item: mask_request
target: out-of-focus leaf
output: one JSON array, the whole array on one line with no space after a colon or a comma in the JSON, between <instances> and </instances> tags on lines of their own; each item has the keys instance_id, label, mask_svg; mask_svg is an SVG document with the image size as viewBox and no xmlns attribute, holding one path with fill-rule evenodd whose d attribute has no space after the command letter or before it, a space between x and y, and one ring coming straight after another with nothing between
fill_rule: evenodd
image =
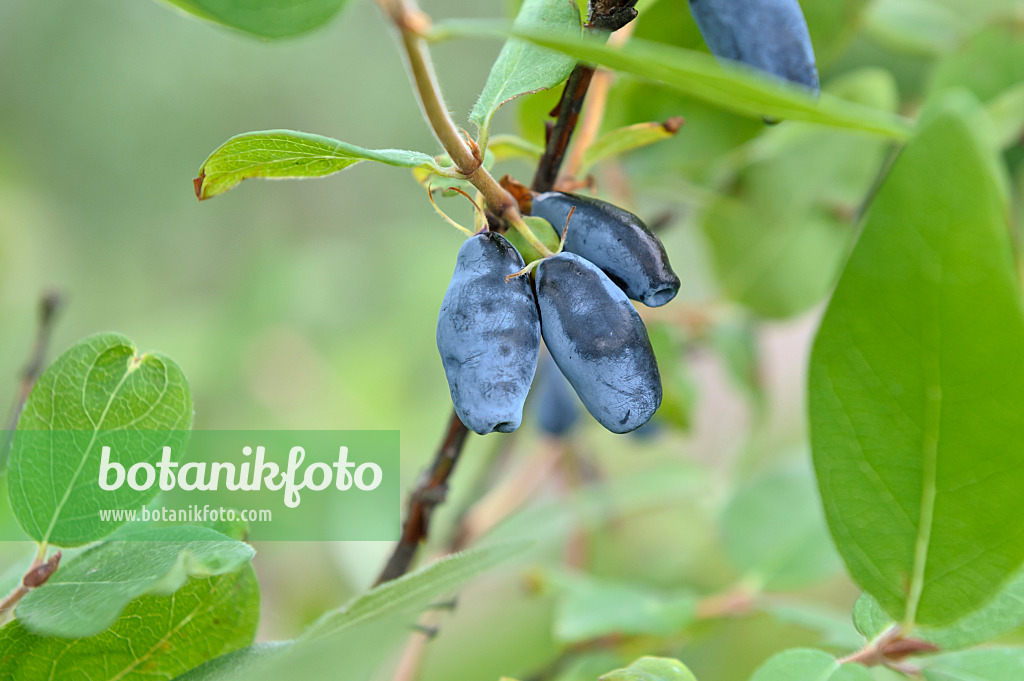
<instances>
[{"instance_id":1,"label":"out-of-focus leaf","mask_svg":"<svg viewBox=\"0 0 1024 681\"><path fill-rule=\"evenodd\" d=\"M43 586L28 593L15 610L18 621L34 634L70 638L82 638L96 635L114 624L123 607L144 594L171 595L191 578L213 576L236 571L250 560L254 552L250 546L209 529L191 526L147 526L140 523L126 525L111 535L109 539L62 563L59 570Z\"/></svg>"},{"instance_id":2,"label":"out-of-focus leaf","mask_svg":"<svg viewBox=\"0 0 1024 681\"><path fill-rule=\"evenodd\" d=\"M269 661L284 653L292 645L291 641L285 642L273 642L253 644L210 660L178 677L174 681L229 681L251 675Z\"/></svg>"},{"instance_id":3,"label":"out-of-focus leaf","mask_svg":"<svg viewBox=\"0 0 1024 681\"><path fill-rule=\"evenodd\" d=\"M554 87L565 80L575 66L575 60L564 55L518 39L510 39L502 49L491 70L483 90L470 115L470 119L479 127L486 139L492 116L505 103L519 96ZM524 0L513 26L521 30L536 30L557 35L579 37L581 30L580 12L575 0Z\"/></svg>"},{"instance_id":4,"label":"out-of-focus leaf","mask_svg":"<svg viewBox=\"0 0 1024 681\"><path fill-rule=\"evenodd\" d=\"M655 122L640 123L609 131L600 136L584 152L579 175L584 176L596 164L634 150L674 137L683 124L682 118L673 118L663 123Z\"/></svg>"},{"instance_id":5,"label":"out-of-focus leaf","mask_svg":"<svg viewBox=\"0 0 1024 681\"><path fill-rule=\"evenodd\" d=\"M613 634L669 636L680 632L694 620L697 597L691 593L666 594L642 585L602 580L579 574L552 575L552 585L558 595L554 626L555 638L564 644L573 644Z\"/></svg>"},{"instance_id":6,"label":"out-of-focus leaf","mask_svg":"<svg viewBox=\"0 0 1024 681\"><path fill-rule=\"evenodd\" d=\"M78 342L65 352L42 374L29 395L14 438L9 467L8 495L16 518L32 539L60 546L75 546L101 539L125 522L100 519L100 510L116 508L136 508L150 501L157 493L157 487L135 491L128 484L110 492L98 488L101 448L114 435L119 437L144 431L159 431L148 446L124 453L120 462L125 466L158 457L164 444L180 452L192 423L192 402L188 383L180 368L170 359L157 353L139 353L130 339L114 334L99 334Z\"/></svg>"},{"instance_id":7,"label":"out-of-focus leaf","mask_svg":"<svg viewBox=\"0 0 1024 681\"><path fill-rule=\"evenodd\" d=\"M965 41L954 51L944 57L936 67L931 88L936 91L952 88L967 88L983 102L987 102L1024 81L1024 23L1014 18L1008 18L994 24L984 27Z\"/></svg>"},{"instance_id":8,"label":"out-of-focus leaf","mask_svg":"<svg viewBox=\"0 0 1024 681\"><path fill-rule=\"evenodd\" d=\"M103 681L149 681L155 678L173 678L206 661L250 644L255 634L259 615L259 588L251 565L238 572L205 579L194 579L173 594L165 596L148 595L133 601L110 628L93 637L73 639L42 637L31 634L16 620L0 629L0 677L6 681L37 681L44 679Z\"/></svg>"},{"instance_id":9,"label":"out-of-focus leaf","mask_svg":"<svg viewBox=\"0 0 1024 681\"><path fill-rule=\"evenodd\" d=\"M945 53L953 49L963 35L964 23L957 14L928 0L878 0L871 5L867 15L866 31L876 40L892 50L916 55L933 56Z\"/></svg>"},{"instance_id":10,"label":"out-of-focus leaf","mask_svg":"<svg viewBox=\"0 0 1024 681\"><path fill-rule=\"evenodd\" d=\"M777 591L798 589L835 574L841 566L820 511L820 503L810 469L792 467L772 472L739 488L724 510L721 519L721 528L726 554L739 570L754 577L766 590Z\"/></svg>"},{"instance_id":11,"label":"out-of-focus leaf","mask_svg":"<svg viewBox=\"0 0 1024 681\"><path fill-rule=\"evenodd\" d=\"M658 363L663 385L663 395L662 404L657 413L656 418L667 423L680 430L688 431L692 422L692 414L696 400L696 386L687 368L685 360L685 345L676 329L667 324L659 323L648 326L648 334Z\"/></svg>"},{"instance_id":12,"label":"out-of-focus leaf","mask_svg":"<svg viewBox=\"0 0 1024 681\"><path fill-rule=\"evenodd\" d=\"M819 650L809 649L793 649L778 654L770 659L755 672L750 681L872 681L872 676L866 667L856 664L840 664L835 657Z\"/></svg>"},{"instance_id":13,"label":"out-of-focus leaf","mask_svg":"<svg viewBox=\"0 0 1024 681\"><path fill-rule=\"evenodd\" d=\"M530 545L520 542L469 550L438 560L412 573L383 584L356 598L339 610L324 615L303 635L303 639L317 638L336 634L341 631L359 626L363 623L393 613L408 612L422 607L434 599L491 568L525 551Z\"/></svg>"},{"instance_id":14,"label":"out-of-focus leaf","mask_svg":"<svg viewBox=\"0 0 1024 681\"><path fill-rule=\"evenodd\" d=\"M283 38L301 34L323 25L339 11L346 0L164 0L197 17L242 31L263 38Z\"/></svg>"},{"instance_id":15,"label":"out-of-focus leaf","mask_svg":"<svg viewBox=\"0 0 1024 681\"><path fill-rule=\"evenodd\" d=\"M924 661L924 678L928 681L1018 681L1024 677L1024 648L994 648L961 652L938 656Z\"/></svg>"},{"instance_id":16,"label":"out-of-focus leaf","mask_svg":"<svg viewBox=\"0 0 1024 681\"><path fill-rule=\"evenodd\" d=\"M611 47L594 38L575 40L547 32L522 30L491 22L451 21L436 26L435 39L459 36L508 35L559 51L582 61L594 63L639 77L662 82L684 93L734 111L759 118L765 116L782 120L800 120L843 129L863 131L886 137L904 139L909 135L910 127L907 121L893 114L842 100L824 93L818 100L800 88L741 66L718 63L708 54L635 39L620 47Z\"/></svg>"},{"instance_id":17,"label":"out-of-focus leaf","mask_svg":"<svg viewBox=\"0 0 1024 681\"><path fill-rule=\"evenodd\" d=\"M805 311L822 300L834 284L855 233L855 221L858 209L873 183L885 157L887 146L882 140L844 135L810 126L789 125L770 130L752 144L752 163L740 172L732 195L725 195L709 204L700 217L701 227L708 240L716 273L724 292L763 318L786 318ZM826 91L882 109L895 109L898 100L891 75L883 71L867 68L826 84Z\"/></svg>"},{"instance_id":18,"label":"out-of-focus leaf","mask_svg":"<svg viewBox=\"0 0 1024 681\"><path fill-rule=\"evenodd\" d=\"M877 196L859 242L843 274L821 326L812 354L809 399L814 459L830 529L853 577L890 615L905 624L938 625L954 621L992 597L1024 560L1024 542L1008 539L1024 535L1024 517L1019 513L1024 428L1024 318L1011 258L1002 189L991 149L974 135L978 103L965 93L942 100L924 114L921 129L902 153Z\"/></svg>"},{"instance_id":19,"label":"out-of-focus leaf","mask_svg":"<svg viewBox=\"0 0 1024 681\"><path fill-rule=\"evenodd\" d=\"M721 359L735 383L739 386L761 407L764 399L764 389L761 373L756 327L747 320L737 322L727 321L715 324L708 333L711 346Z\"/></svg>"},{"instance_id":20,"label":"out-of-focus leaf","mask_svg":"<svg viewBox=\"0 0 1024 681\"><path fill-rule=\"evenodd\" d=\"M543 152L543 148L527 140L517 136L505 134L492 137L487 150L494 154L497 161L519 158L529 161L537 161Z\"/></svg>"},{"instance_id":21,"label":"out-of-focus leaf","mask_svg":"<svg viewBox=\"0 0 1024 681\"><path fill-rule=\"evenodd\" d=\"M1024 572L1020 572L991 599L982 606L950 624L939 627L917 627L913 633L913 637L934 644L945 651L967 648L987 642L1024 627ZM867 638L872 638L894 624L891 617L885 614L874 598L865 593L858 599L854 609L854 623Z\"/></svg>"},{"instance_id":22,"label":"out-of-focus leaf","mask_svg":"<svg viewBox=\"0 0 1024 681\"><path fill-rule=\"evenodd\" d=\"M763 597L756 606L760 611L770 615L779 622L790 624L819 633L821 638L817 645L844 651L855 650L863 645L863 639L851 622L848 614L835 611L807 603L781 601L777 602Z\"/></svg>"},{"instance_id":23,"label":"out-of-focus leaf","mask_svg":"<svg viewBox=\"0 0 1024 681\"><path fill-rule=\"evenodd\" d=\"M1000 147L1005 148L1019 142L1024 134L1024 81L1022 83L1003 92L988 103L987 110L993 122L996 140Z\"/></svg>"},{"instance_id":24,"label":"out-of-focus leaf","mask_svg":"<svg viewBox=\"0 0 1024 681\"><path fill-rule=\"evenodd\" d=\"M869 0L803 0L800 4L806 19L819 68L826 67L846 48L852 36L862 29L864 12L869 5Z\"/></svg>"},{"instance_id":25,"label":"out-of-focus leaf","mask_svg":"<svg viewBox=\"0 0 1024 681\"><path fill-rule=\"evenodd\" d=\"M362 161L370 160L393 166L414 168L421 167L438 172L442 172L432 157L420 152L390 149L370 150L318 135L286 130L272 130L246 133L233 137L215 150L204 162L194 183L196 197L202 200L222 194L238 185L242 180L252 178L275 179L298 179L324 177L336 173Z\"/></svg>"},{"instance_id":26,"label":"out-of-focus leaf","mask_svg":"<svg viewBox=\"0 0 1024 681\"><path fill-rule=\"evenodd\" d=\"M613 671L599 677L598 681L697 681L692 672L680 661L668 658L644 657L637 660L626 668Z\"/></svg>"}]
</instances>

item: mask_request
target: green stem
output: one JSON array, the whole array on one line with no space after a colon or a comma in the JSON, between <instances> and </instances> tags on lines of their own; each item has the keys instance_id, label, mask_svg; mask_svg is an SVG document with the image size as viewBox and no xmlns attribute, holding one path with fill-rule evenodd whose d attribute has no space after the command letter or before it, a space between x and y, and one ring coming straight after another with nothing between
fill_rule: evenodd
<instances>
[{"instance_id":1,"label":"green stem","mask_svg":"<svg viewBox=\"0 0 1024 681\"><path fill-rule=\"evenodd\" d=\"M514 214L504 216L510 225L520 233L529 244L545 257L553 255L552 251L543 244L532 231L519 214L515 209Z\"/></svg>"},{"instance_id":2,"label":"green stem","mask_svg":"<svg viewBox=\"0 0 1024 681\"><path fill-rule=\"evenodd\" d=\"M399 31L410 72L426 121L462 176L480 191L490 210L514 224L521 219L515 198L498 183L482 164L482 152L478 149L472 149L452 119L444 102L423 35L429 30L430 20L415 4L414 0L378 0Z\"/></svg>"}]
</instances>

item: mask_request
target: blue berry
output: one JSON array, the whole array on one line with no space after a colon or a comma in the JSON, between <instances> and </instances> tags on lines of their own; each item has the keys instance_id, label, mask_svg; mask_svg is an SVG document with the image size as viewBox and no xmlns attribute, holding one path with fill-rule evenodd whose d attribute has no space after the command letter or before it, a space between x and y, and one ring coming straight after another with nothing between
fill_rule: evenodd
<instances>
[{"instance_id":1,"label":"blue berry","mask_svg":"<svg viewBox=\"0 0 1024 681\"><path fill-rule=\"evenodd\" d=\"M506 276L518 272L526 265L518 252L504 237L495 233L485 232L469 238L459 251L453 276L443 300L439 315L436 336L438 348L447 377L454 407L464 426L480 434L515 431L521 424L524 403L537 367L540 339L538 308L527 276L506 280Z\"/></svg>"},{"instance_id":2,"label":"blue berry","mask_svg":"<svg viewBox=\"0 0 1024 681\"><path fill-rule=\"evenodd\" d=\"M652 307L663 305L676 296L681 282L670 266L663 244L637 216L602 200L560 192L548 192L534 196L532 214L544 218L559 230L563 229L572 207L576 209L569 221L564 250L581 256L596 265L631 298Z\"/></svg>"},{"instance_id":3,"label":"blue berry","mask_svg":"<svg viewBox=\"0 0 1024 681\"><path fill-rule=\"evenodd\" d=\"M804 16L797 0L690 0L691 11L708 46L715 56L741 62L781 78L804 86L818 93L819 83L813 48Z\"/></svg>"},{"instance_id":4,"label":"blue berry","mask_svg":"<svg viewBox=\"0 0 1024 681\"><path fill-rule=\"evenodd\" d=\"M639 315L624 293L596 265L573 253L563 252L540 262L535 271L535 284L544 340L553 358L588 410L605 428L616 433L629 432L646 423L661 404L662 388L658 368L645 327Z\"/></svg>"}]
</instances>

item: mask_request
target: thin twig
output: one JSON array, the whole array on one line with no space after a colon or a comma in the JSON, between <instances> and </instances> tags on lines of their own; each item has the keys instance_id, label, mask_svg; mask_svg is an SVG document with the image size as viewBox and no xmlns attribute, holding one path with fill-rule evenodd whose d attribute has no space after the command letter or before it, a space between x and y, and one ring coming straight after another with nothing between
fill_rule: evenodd
<instances>
[{"instance_id":1,"label":"thin twig","mask_svg":"<svg viewBox=\"0 0 1024 681\"><path fill-rule=\"evenodd\" d=\"M594 67L578 63L567 80L558 105L552 113L556 120L547 137L547 142L532 183L532 190L539 192L546 192L554 188L564 159L574 132L594 74ZM627 25L636 17L635 0L603 0L590 3L589 30L615 31Z\"/></svg>"},{"instance_id":2,"label":"thin twig","mask_svg":"<svg viewBox=\"0 0 1024 681\"><path fill-rule=\"evenodd\" d=\"M423 477L411 495L400 539L387 563L375 583L380 584L397 578L408 572L420 545L428 537L432 512L446 497L449 479L459 459L468 431L453 410L446 434L429 470Z\"/></svg>"},{"instance_id":3,"label":"thin twig","mask_svg":"<svg viewBox=\"0 0 1024 681\"><path fill-rule=\"evenodd\" d=\"M13 432L16 428L25 404L33 386L45 367L45 362L55 320L63 299L59 292L52 291L43 295L40 301L36 334L29 357L21 372L15 397L7 423L5 439L0 450L0 467L4 463L10 448Z\"/></svg>"}]
</instances>

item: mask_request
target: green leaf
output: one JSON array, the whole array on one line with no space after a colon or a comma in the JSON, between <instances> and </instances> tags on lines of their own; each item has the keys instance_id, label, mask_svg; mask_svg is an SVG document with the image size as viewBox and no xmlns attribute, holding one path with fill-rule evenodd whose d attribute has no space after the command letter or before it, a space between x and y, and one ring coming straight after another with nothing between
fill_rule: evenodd
<instances>
[{"instance_id":1,"label":"green leaf","mask_svg":"<svg viewBox=\"0 0 1024 681\"><path fill-rule=\"evenodd\" d=\"M896 624L895 620L881 609L876 600L869 594L865 592L855 602L852 614L853 623L856 628L866 639L871 640ZM914 631L919 632L920 628Z\"/></svg>"},{"instance_id":2,"label":"green leaf","mask_svg":"<svg viewBox=\"0 0 1024 681\"><path fill-rule=\"evenodd\" d=\"M28 631L38 635L71 638L82 638L96 635L113 624L124 607L133 600L146 594L171 595L192 577L207 577L234 572L249 562L254 552L248 545L202 527L184 526L154 527L131 523L115 532L108 540L85 551L62 565L58 571L45 585L30 592L17 607L16 617Z\"/></svg>"},{"instance_id":3,"label":"green leaf","mask_svg":"<svg viewBox=\"0 0 1024 681\"><path fill-rule=\"evenodd\" d=\"M560 235L547 220L538 216L524 216L524 221L536 237L552 252L558 249L560 242ZM542 259L543 255L523 237L517 229L509 229L505 235L507 239L519 252L527 264Z\"/></svg>"},{"instance_id":4,"label":"green leaf","mask_svg":"<svg viewBox=\"0 0 1024 681\"><path fill-rule=\"evenodd\" d=\"M907 624L937 625L948 622L985 603L1024 561L1024 517L1019 513L1020 455L1024 441L1024 320L1012 265L1001 185L989 148L972 133L978 105L965 95L951 98L925 113L919 132L902 153L877 196L859 242L846 267L818 333L811 359L809 402L814 459L829 526L853 577L889 614Z\"/></svg>"},{"instance_id":5,"label":"green leaf","mask_svg":"<svg viewBox=\"0 0 1024 681\"><path fill-rule=\"evenodd\" d=\"M552 585L559 595L554 622L554 636L562 644L573 644L610 635L644 635L667 636L681 631L695 620L697 597L691 593L666 593L641 585L598 579L581 574L552 575Z\"/></svg>"},{"instance_id":6,"label":"green leaf","mask_svg":"<svg viewBox=\"0 0 1024 681\"><path fill-rule=\"evenodd\" d=\"M724 510L721 520L722 535L726 554L737 568L756 579L765 590L780 591L802 588L835 574L842 566L831 542L822 515L811 472L802 468L790 467L769 473L739 488Z\"/></svg>"},{"instance_id":7,"label":"green leaf","mask_svg":"<svg viewBox=\"0 0 1024 681\"><path fill-rule=\"evenodd\" d=\"M847 614L809 603L779 601L775 599L762 599L755 606L760 611L770 615L777 621L817 632L821 636L818 645L832 649L847 651L859 648L863 645L863 639L851 622Z\"/></svg>"},{"instance_id":8,"label":"green leaf","mask_svg":"<svg viewBox=\"0 0 1024 681\"><path fill-rule=\"evenodd\" d=\"M982 606L948 625L937 627L918 627L913 632L913 637L934 644L944 650L957 650L981 644L1024 627L1024 572L1018 572L1016 576L999 591L996 596ZM867 638L872 638L894 624L891 617L885 614L874 598L865 593L858 600L854 608L854 623Z\"/></svg>"},{"instance_id":9,"label":"green leaf","mask_svg":"<svg viewBox=\"0 0 1024 681\"><path fill-rule=\"evenodd\" d=\"M761 74L755 70L736 65L720 64L706 53L635 39L620 47L610 47L598 38L573 39L548 32L530 31L491 22L467 21L450 21L436 26L435 39L457 36L508 35L559 51L575 58L643 78L660 82L691 96L748 116L807 121L839 128L864 131L899 139L907 138L910 130L908 122L896 115L847 102L824 94L817 100L801 88Z\"/></svg>"},{"instance_id":10,"label":"green leaf","mask_svg":"<svg viewBox=\"0 0 1024 681\"><path fill-rule=\"evenodd\" d=\"M657 410L656 418L667 423L680 430L687 431L692 423L692 416L697 398L697 387L685 363L685 343L674 326L664 323L656 323L648 326L648 335L659 367L663 385L663 393L662 406Z\"/></svg>"},{"instance_id":11,"label":"green leaf","mask_svg":"<svg viewBox=\"0 0 1024 681\"><path fill-rule=\"evenodd\" d=\"M642 657L626 668L613 671L601 676L598 681L696 681L696 676L681 662L671 658Z\"/></svg>"},{"instance_id":12,"label":"green leaf","mask_svg":"<svg viewBox=\"0 0 1024 681\"><path fill-rule=\"evenodd\" d=\"M937 656L926 661L924 667L924 678L928 681L1018 681L1024 677L1024 648L996 648L995 649L977 650Z\"/></svg>"},{"instance_id":13,"label":"green leaf","mask_svg":"<svg viewBox=\"0 0 1024 681\"><path fill-rule=\"evenodd\" d=\"M414 572L376 587L367 593L357 597L341 609L324 615L303 635L303 639L323 637L356 627L365 622L394 613L406 613L422 607L479 574L523 552L530 545L523 542L514 542L461 552L438 560Z\"/></svg>"},{"instance_id":14,"label":"green leaf","mask_svg":"<svg viewBox=\"0 0 1024 681\"><path fill-rule=\"evenodd\" d=\"M809 649L793 649L778 654L771 658L754 673L750 681L872 681L872 675L865 667L855 664L840 664L835 657L819 650Z\"/></svg>"},{"instance_id":15,"label":"green leaf","mask_svg":"<svg viewBox=\"0 0 1024 681\"><path fill-rule=\"evenodd\" d=\"M393 654L398 643L407 637L411 626L425 608L470 579L523 552L533 542L517 542L470 550L441 559L357 597L341 608L324 615L290 646L279 651L259 651L261 659L253 663L244 652L226 662L212 679L223 681L234 679L249 681L277 681L282 678L338 679L339 659L344 661L345 679L366 679L389 654Z\"/></svg>"},{"instance_id":16,"label":"green leaf","mask_svg":"<svg viewBox=\"0 0 1024 681\"><path fill-rule=\"evenodd\" d=\"M735 384L744 390L755 403L759 411L763 412L765 406L765 392L762 378L756 325L750 320L745 319L734 322L729 320L714 324L708 338L712 349L719 357L728 371Z\"/></svg>"},{"instance_id":17,"label":"green leaf","mask_svg":"<svg viewBox=\"0 0 1024 681\"><path fill-rule=\"evenodd\" d=\"M584 177L593 166L601 162L640 148L674 137L684 122L681 118L674 118L663 123L655 122L640 123L608 131L596 139L585 151L583 155L579 176Z\"/></svg>"},{"instance_id":18,"label":"green leaf","mask_svg":"<svg viewBox=\"0 0 1024 681\"><path fill-rule=\"evenodd\" d=\"M575 65L575 60L520 40L507 41L492 67L482 92L469 117L482 131L481 137L486 140L492 116L505 103L519 96L554 87L566 79ZM556 35L579 36L581 31L581 20L576 0L524 0L513 25L520 30L542 30Z\"/></svg>"},{"instance_id":19,"label":"green leaf","mask_svg":"<svg viewBox=\"0 0 1024 681\"><path fill-rule=\"evenodd\" d=\"M251 566L235 573L191 581L171 596L148 595L133 601L111 627L98 635L89 638L67 639L34 636L16 620L0 629L0 681L41 681L46 678L66 681L151 681L158 678L172 678L208 660L250 644L255 634L259 612L259 589Z\"/></svg>"},{"instance_id":20,"label":"green leaf","mask_svg":"<svg viewBox=\"0 0 1024 681\"><path fill-rule=\"evenodd\" d=\"M167 357L153 353L139 353L129 339L115 334L100 334L81 341L62 354L40 377L29 396L19 423L10 458L8 494L16 519L33 540L60 546L72 546L96 541L115 529L124 522L100 521L99 510L141 506L154 498L158 488L136 491L126 484L116 491L103 491L97 486L102 445L112 437L146 431L161 431L148 449L124 454L120 462L129 464L160 455L160 448L166 444L180 450L191 426L193 411L189 386L180 368ZM33 431L49 431L52 441Z\"/></svg>"},{"instance_id":21,"label":"green leaf","mask_svg":"<svg viewBox=\"0 0 1024 681\"><path fill-rule=\"evenodd\" d=\"M422 167L435 172L443 172L432 157L420 152L390 149L370 150L318 135L286 130L272 130L246 133L233 137L218 148L205 160L194 183L196 197L203 200L225 193L247 178L280 179L297 179L323 177L336 173L364 160L370 160L393 166L413 168Z\"/></svg>"},{"instance_id":22,"label":"green leaf","mask_svg":"<svg viewBox=\"0 0 1024 681\"><path fill-rule=\"evenodd\" d=\"M867 15L867 33L876 41L889 50L916 55L933 56L945 53L952 49L960 38L964 27L962 14L949 10L930 0L880 0L873 4Z\"/></svg>"},{"instance_id":23,"label":"green leaf","mask_svg":"<svg viewBox=\"0 0 1024 681\"><path fill-rule=\"evenodd\" d=\"M763 318L784 319L805 311L824 299L833 286L856 232L854 224L860 204L876 178L888 148L883 140L844 134L799 123L770 129L751 145L751 162L739 172L731 195L724 195L708 204L699 220L710 247L713 264L724 293ZM898 99L892 77L884 71L866 68L827 84L826 91L847 99L894 111Z\"/></svg>"},{"instance_id":24,"label":"green leaf","mask_svg":"<svg viewBox=\"0 0 1024 681\"><path fill-rule=\"evenodd\" d=\"M493 153L496 161L518 158L533 162L540 158L544 148L518 136L507 134L492 137L486 151Z\"/></svg>"},{"instance_id":25,"label":"green leaf","mask_svg":"<svg viewBox=\"0 0 1024 681\"><path fill-rule=\"evenodd\" d=\"M990 101L987 108L988 112L994 123L996 139L1001 148L1007 148L1018 142L1024 132L1024 82L1007 90Z\"/></svg>"},{"instance_id":26,"label":"green leaf","mask_svg":"<svg viewBox=\"0 0 1024 681\"><path fill-rule=\"evenodd\" d=\"M262 667L286 652L293 645L291 641L279 642L257 643L212 659L176 678L175 681L229 681L240 677L251 676Z\"/></svg>"},{"instance_id":27,"label":"green leaf","mask_svg":"<svg viewBox=\"0 0 1024 681\"><path fill-rule=\"evenodd\" d=\"M346 0L166 0L189 14L263 38L285 38L303 33L323 25L339 11Z\"/></svg>"},{"instance_id":28,"label":"green leaf","mask_svg":"<svg viewBox=\"0 0 1024 681\"><path fill-rule=\"evenodd\" d=\"M944 57L936 67L931 86L934 92L954 88L966 88L983 102L987 102L1024 81L1024 45L1021 22L1014 18L1008 18L980 29L954 51Z\"/></svg>"}]
</instances>

